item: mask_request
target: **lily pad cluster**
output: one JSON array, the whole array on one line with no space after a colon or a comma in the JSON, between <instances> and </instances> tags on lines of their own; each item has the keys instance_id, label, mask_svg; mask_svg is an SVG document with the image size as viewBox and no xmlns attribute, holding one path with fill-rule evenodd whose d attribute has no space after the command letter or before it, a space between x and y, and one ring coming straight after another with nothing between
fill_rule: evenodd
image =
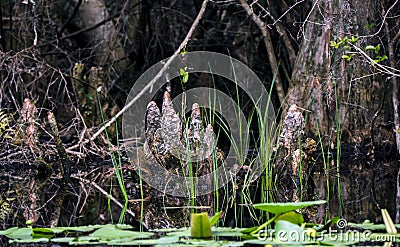
<instances>
[{"instance_id":1,"label":"lily pad cluster","mask_svg":"<svg viewBox=\"0 0 400 247\"><path fill-rule=\"evenodd\" d=\"M9 243L50 243L74 245L97 245L162 246L174 246L178 245L197 246L250 246L254 245L273 246L302 245L324 245L328 246L366 244L372 244L378 242L400 242L400 235L396 230L400 225L391 225L392 232L387 232L388 224L374 224L368 221L361 224L347 223L345 227L338 229L340 217L336 217L330 220L324 225L313 224L304 222L304 218L298 211L306 207L323 204L327 201L317 201L294 203L266 203L252 205L257 209L262 210L274 215L262 225L249 228L238 228L214 227L220 216L220 212L209 218L207 213L192 214L191 221L191 227L162 229L158 229L147 232L134 231L132 226L119 224L95 225L72 227L38 228L24 227L14 227L0 232L0 236L5 236L9 239Z\"/></svg>"}]
</instances>

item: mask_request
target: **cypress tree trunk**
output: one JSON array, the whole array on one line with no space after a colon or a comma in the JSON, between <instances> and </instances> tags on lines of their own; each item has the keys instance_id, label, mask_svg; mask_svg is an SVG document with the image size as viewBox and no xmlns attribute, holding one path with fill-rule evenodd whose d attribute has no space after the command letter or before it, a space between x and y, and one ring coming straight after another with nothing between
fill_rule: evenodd
<instances>
[{"instance_id":1,"label":"cypress tree trunk","mask_svg":"<svg viewBox=\"0 0 400 247\"><path fill-rule=\"evenodd\" d=\"M396 175L385 176L379 179L379 167L375 164L374 151L375 146L379 146L383 139L394 141L394 135L392 129L386 127L393 117L392 113L390 84L386 81L389 75L378 73L378 67L371 65L371 60L384 55L385 50L377 48L379 44L378 36L381 14L381 1L369 0L323 0L314 2L312 9L302 27L303 39L293 68L291 84L288 91L288 106L295 104L308 110L305 114L306 133L316 139L322 141L325 151L329 148L333 155L329 158L325 155L323 164L316 165L317 175L312 171L308 171L309 175L314 177L314 182L316 186L316 197L330 200L329 212L335 215L348 215L361 213L362 217L379 217L379 207L387 207L392 214L395 206ZM368 149L369 160L361 164L356 165L353 161L341 162L340 158L345 144L354 147L353 153L361 147ZM316 217L315 221L323 221L325 211L322 205ZM376 50L364 50L367 45L375 46ZM396 164L391 164L384 174L394 168ZM346 207L343 207L342 201L347 201ZM384 191L391 191L392 195Z\"/></svg>"}]
</instances>

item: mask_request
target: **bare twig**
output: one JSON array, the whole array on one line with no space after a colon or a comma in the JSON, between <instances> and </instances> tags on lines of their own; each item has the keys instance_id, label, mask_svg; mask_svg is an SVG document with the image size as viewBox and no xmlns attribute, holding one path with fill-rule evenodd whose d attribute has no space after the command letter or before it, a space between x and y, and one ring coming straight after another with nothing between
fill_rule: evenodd
<instances>
[{"instance_id":1,"label":"bare twig","mask_svg":"<svg viewBox=\"0 0 400 247\"><path fill-rule=\"evenodd\" d=\"M158 81L169 66L172 62L174 60L187 44L189 40L193 34L201 19L205 11L208 1L209 0L204 0L201 8L197 16L187 34L185 38L182 42L178 48L174 53L166 62L163 67L158 73L139 93L127 104L112 118L106 123L95 133L93 135L89 140L86 140L82 143L85 144L97 138L103 131L114 123L118 117L119 117L128 109L138 100L142 97L145 92L152 88L154 84ZM79 144L68 148L71 149L76 148Z\"/></svg>"},{"instance_id":2,"label":"bare twig","mask_svg":"<svg viewBox=\"0 0 400 247\"><path fill-rule=\"evenodd\" d=\"M261 30L263 38L268 54L268 56L271 68L274 73L276 73L275 84L279 99L281 104L283 104L284 103L285 95L281 80L278 71L278 67L271 39L269 30L267 29L266 25L253 11L246 1L247 0L239 0L240 3L247 13L249 15L259 28Z\"/></svg>"},{"instance_id":3,"label":"bare twig","mask_svg":"<svg viewBox=\"0 0 400 247\"><path fill-rule=\"evenodd\" d=\"M386 66L382 64L376 62L365 52L359 47L353 44L349 43L353 48L368 60L371 64L375 66L375 68L379 71L390 75L396 77L400 77L400 70L399 70L392 66Z\"/></svg>"},{"instance_id":4,"label":"bare twig","mask_svg":"<svg viewBox=\"0 0 400 247\"><path fill-rule=\"evenodd\" d=\"M305 1L306 0L303 0L299 1L295 3L291 6L278 18L273 21L275 22L271 24L274 25L279 22L282 18L296 6L301 3Z\"/></svg>"},{"instance_id":5,"label":"bare twig","mask_svg":"<svg viewBox=\"0 0 400 247\"><path fill-rule=\"evenodd\" d=\"M319 2L319 0L316 0L313 5L307 16L305 20L302 24L301 28L299 32L303 33L304 35L305 31L305 26L308 21L309 20L311 15ZM303 36L305 39L307 38L303 35ZM298 33L298 37L300 37L299 35Z\"/></svg>"},{"instance_id":6,"label":"bare twig","mask_svg":"<svg viewBox=\"0 0 400 247\"><path fill-rule=\"evenodd\" d=\"M381 32L384 25L385 25L387 16L393 8L397 5L399 0L396 0L385 12L383 16L383 18L382 22L379 27L377 31L374 33L370 35L360 36L358 37L362 38L369 37L373 37L377 35Z\"/></svg>"},{"instance_id":7,"label":"bare twig","mask_svg":"<svg viewBox=\"0 0 400 247\"><path fill-rule=\"evenodd\" d=\"M272 19L273 23L274 24L269 24L266 26L270 27L276 25L276 29L282 38L283 41L286 47L288 54L291 68L293 68L296 58L296 53L292 45L291 44L290 40L285 28L280 21L276 20L272 13L271 13L266 9L259 3L256 1L251 4L256 3L257 3L257 6L262 9L262 11L267 13L268 16ZM287 11L285 13L289 12L295 6L300 3L304 1L304 0L301 1L296 3L291 7L289 7ZM283 15L279 17L280 20L283 16Z\"/></svg>"}]
</instances>

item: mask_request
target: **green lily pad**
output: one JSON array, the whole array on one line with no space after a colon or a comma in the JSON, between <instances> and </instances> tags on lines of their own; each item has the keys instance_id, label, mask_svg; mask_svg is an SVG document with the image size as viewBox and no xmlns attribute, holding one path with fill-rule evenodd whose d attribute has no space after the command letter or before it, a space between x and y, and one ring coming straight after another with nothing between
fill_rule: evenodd
<instances>
[{"instance_id":1,"label":"green lily pad","mask_svg":"<svg viewBox=\"0 0 400 247\"><path fill-rule=\"evenodd\" d=\"M292 211L290 211L290 212L279 215L275 220L275 222L279 221L280 220L284 220L290 222L294 224L300 225L301 224L304 222L304 218L303 218L302 214Z\"/></svg>"},{"instance_id":2,"label":"green lily pad","mask_svg":"<svg viewBox=\"0 0 400 247\"><path fill-rule=\"evenodd\" d=\"M269 213L278 214L276 215L281 214L300 209L311 206L318 205L326 203L326 201L324 200L321 200L317 201L309 201L301 202L295 203L297 202L283 203L268 203L254 204L253 206L254 208L269 212Z\"/></svg>"},{"instance_id":3,"label":"green lily pad","mask_svg":"<svg viewBox=\"0 0 400 247\"><path fill-rule=\"evenodd\" d=\"M31 239L13 239L8 242L10 243L45 243L49 242L49 238L33 238Z\"/></svg>"},{"instance_id":4,"label":"green lily pad","mask_svg":"<svg viewBox=\"0 0 400 247\"><path fill-rule=\"evenodd\" d=\"M34 228L32 229L33 233L32 235L34 239L35 238L52 238L50 237L54 236L54 232L50 229L52 228Z\"/></svg>"},{"instance_id":5,"label":"green lily pad","mask_svg":"<svg viewBox=\"0 0 400 247\"><path fill-rule=\"evenodd\" d=\"M7 235L13 232L14 231L18 230L20 228L18 227L14 227L4 230L0 231L0 235Z\"/></svg>"},{"instance_id":6,"label":"green lily pad","mask_svg":"<svg viewBox=\"0 0 400 247\"><path fill-rule=\"evenodd\" d=\"M52 231L57 234L57 233L66 232L91 232L104 226L105 225L90 225L86 226L82 226L66 227L61 227L47 228L45 229L49 229Z\"/></svg>"},{"instance_id":7,"label":"green lily pad","mask_svg":"<svg viewBox=\"0 0 400 247\"><path fill-rule=\"evenodd\" d=\"M106 239L127 238L136 239L139 238L147 238L153 235L153 233L145 232L139 232L120 229L117 225L106 225L92 233L91 235L92 237L96 237L100 239Z\"/></svg>"},{"instance_id":8,"label":"green lily pad","mask_svg":"<svg viewBox=\"0 0 400 247\"><path fill-rule=\"evenodd\" d=\"M145 245L149 245L153 246L158 245L164 245L162 246L169 244L178 245L180 237L176 236L165 236L158 239L142 239L138 240L126 239L121 239L113 240L108 242L109 245L128 245L133 246L133 245L137 246Z\"/></svg>"},{"instance_id":9,"label":"green lily pad","mask_svg":"<svg viewBox=\"0 0 400 247\"><path fill-rule=\"evenodd\" d=\"M18 228L17 230L10 232L12 233L6 234L6 237L13 239L32 239L33 237L33 232L32 228Z\"/></svg>"},{"instance_id":10,"label":"green lily pad","mask_svg":"<svg viewBox=\"0 0 400 247\"><path fill-rule=\"evenodd\" d=\"M243 228L238 228L220 227L213 227L212 230L213 236L230 237L242 237L244 234L241 232L245 229Z\"/></svg>"},{"instance_id":11,"label":"green lily pad","mask_svg":"<svg viewBox=\"0 0 400 247\"><path fill-rule=\"evenodd\" d=\"M305 234L303 229L299 226L290 222L283 220L281 220L276 222L275 227L275 239L276 239L282 242L297 242L301 243L304 242L304 238Z\"/></svg>"},{"instance_id":12,"label":"green lily pad","mask_svg":"<svg viewBox=\"0 0 400 247\"><path fill-rule=\"evenodd\" d=\"M97 237L91 236L81 236L79 237L74 239L73 241L74 243L77 242L81 243L82 242L98 242L101 240ZM104 242L106 242L105 240Z\"/></svg>"},{"instance_id":13,"label":"green lily pad","mask_svg":"<svg viewBox=\"0 0 400 247\"><path fill-rule=\"evenodd\" d=\"M78 238L74 237L61 237L59 238L53 238L52 237L51 242L58 243L69 243L74 241Z\"/></svg>"},{"instance_id":14,"label":"green lily pad","mask_svg":"<svg viewBox=\"0 0 400 247\"><path fill-rule=\"evenodd\" d=\"M190 229L191 228L180 228L180 230L178 231L168 232L167 235L170 236L188 237L190 237L191 232Z\"/></svg>"}]
</instances>

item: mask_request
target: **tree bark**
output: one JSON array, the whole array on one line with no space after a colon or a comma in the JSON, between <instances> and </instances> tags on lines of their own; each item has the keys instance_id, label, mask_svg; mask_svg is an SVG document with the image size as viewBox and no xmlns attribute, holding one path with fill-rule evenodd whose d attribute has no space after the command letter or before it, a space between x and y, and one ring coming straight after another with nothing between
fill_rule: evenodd
<instances>
[{"instance_id":1,"label":"tree bark","mask_svg":"<svg viewBox=\"0 0 400 247\"><path fill-rule=\"evenodd\" d=\"M394 74L391 78L392 86L392 95L393 113L394 117L393 122L394 122L395 138L397 147L397 151L400 156L400 132L399 99L399 89L398 78ZM396 34L394 38L391 38L389 25L388 21L385 21L385 28L386 34L388 41L388 48L389 62L391 67L394 68L396 67L396 59L394 49L395 41L400 38L400 31ZM397 178L396 209L396 216L395 220L398 224L400 221L400 166L399 166Z\"/></svg>"},{"instance_id":2,"label":"tree bark","mask_svg":"<svg viewBox=\"0 0 400 247\"><path fill-rule=\"evenodd\" d=\"M365 37L372 31L366 28L368 20L374 18L375 1L366 1L361 4L358 0L344 1L340 0L336 1L322 0L324 1L316 1L303 28L303 37L293 71L291 84L288 91L289 104L296 104L311 111L307 119L307 131L316 137L320 133L327 136L341 134L337 131L346 131L350 133L352 138L348 141L359 141L369 137L369 126L373 115L381 105L384 90L383 83L376 83L383 78L368 76L369 71L373 75L374 67L365 62L361 56L355 56L349 62L341 56L349 52L342 47L334 48L330 46L330 41L338 41L346 37L366 36L358 41L357 45L363 47L367 44L377 44L373 37ZM353 10L357 8L357 15Z\"/></svg>"},{"instance_id":3,"label":"tree bark","mask_svg":"<svg viewBox=\"0 0 400 247\"><path fill-rule=\"evenodd\" d=\"M331 101L328 105L326 101L331 94L332 86L332 81L329 75L330 63L329 42L331 38L332 22L332 14L330 8L330 3L327 1L320 1L319 5L325 9L324 16L319 12L315 5L310 13L309 18L303 27L303 38L293 70L291 84L288 91L288 105L294 104L312 111L315 117L308 117L306 129L317 137L316 127L317 125L321 133L327 133L329 129L328 115L326 109L331 107ZM317 25L322 20L323 26Z\"/></svg>"},{"instance_id":4,"label":"tree bark","mask_svg":"<svg viewBox=\"0 0 400 247\"><path fill-rule=\"evenodd\" d=\"M371 193L366 191L363 199L345 207L341 207L342 199L346 201L351 200L347 197L353 193L352 188L346 187L349 183L348 177L341 178L343 168L353 171L354 167L346 165L346 168L340 163L341 147L344 143L352 143L356 145L366 144L371 137L370 129L375 113L380 111L377 126L384 123L387 110L380 112L382 104L390 104L390 99L384 96L386 78L380 75L375 75L376 69L360 53L346 46L351 41L343 41L352 37L360 37L354 44L362 49L368 45L377 45L379 41L375 34L379 27L374 30L367 27L371 20L375 20L380 3L373 0L362 1L356 0L322 0L315 1L302 29L303 37L292 74L291 83L288 92L289 105L295 104L310 111L310 113L306 113L306 133L320 141L327 147L337 153L333 158L325 158L326 166L318 179L329 180L326 186L330 186L330 197L331 206L340 207L336 214L341 215L354 209L363 207L376 208ZM392 198L379 201L380 206L387 205ZM338 47L331 46L332 41L339 42L342 40L343 44ZM342 55L350 55L355 54L351 59L345 59ZM325 192L316 196L323 198L327 196ZM380 132L379 127L371 131ZM320 215L318 222L324 221ZM315 184L322 184L319 180ZM377 56L371 52L371 56Z\"/></svg>"}]
</instances>

